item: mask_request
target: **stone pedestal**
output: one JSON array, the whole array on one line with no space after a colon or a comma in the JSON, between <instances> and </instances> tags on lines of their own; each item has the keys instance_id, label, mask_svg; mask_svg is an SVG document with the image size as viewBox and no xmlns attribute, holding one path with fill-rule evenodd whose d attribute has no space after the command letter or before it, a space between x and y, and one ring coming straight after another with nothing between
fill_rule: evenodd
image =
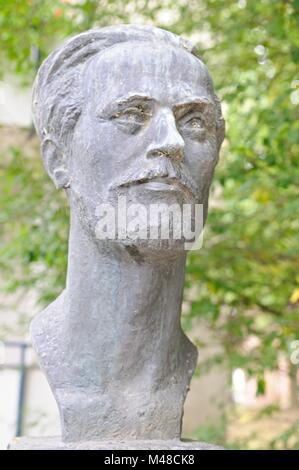
<instances>
[{"instance_id":1,"label":"stone pedestal","mask_svg":"<svg viewBox=\"0 0 299 470\"><path fill-rule=\"evenodd\" d=\"M22 437L20 438L14 438L9 445L8 450L191 450L224 450L223 448L207 443L194 441L168 440L109 440L63 443L59 437Z\"/></svg>"}]
</instances>

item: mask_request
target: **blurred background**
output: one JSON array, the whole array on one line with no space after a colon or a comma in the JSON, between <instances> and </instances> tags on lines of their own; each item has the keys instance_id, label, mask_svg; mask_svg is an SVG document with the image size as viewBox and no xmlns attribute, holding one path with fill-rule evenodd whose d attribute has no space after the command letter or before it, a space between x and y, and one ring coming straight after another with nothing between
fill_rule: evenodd
<instances>
[{"instance_id":1,"label":"blurred background","mask_svg":"<svg viewBox=\"0 0 299 470\"><path fill-rule=\"evenodd\" d=\"M28 327L32 316L55 298L64 287L68 236L68 211L64 195L56 191L43 169L30 112L31 85L39 65L51 50L67 37L90 28L120 23L153 24L189 38L195 45L214 78L216 90L223 104L227 133L212 189L210 210L201 251L189 253L183 309L183 326L199 348L199 363L185 407L184 436L218 443L230 448L253 449L299 449L299 207L298 111L299 97L299 0L224 0L0 0L0 373L0 447L4 448L13 435L50 435L59 433L58 412L46 381L39 369L29 342Z\"/></svg>"}]
</instances>

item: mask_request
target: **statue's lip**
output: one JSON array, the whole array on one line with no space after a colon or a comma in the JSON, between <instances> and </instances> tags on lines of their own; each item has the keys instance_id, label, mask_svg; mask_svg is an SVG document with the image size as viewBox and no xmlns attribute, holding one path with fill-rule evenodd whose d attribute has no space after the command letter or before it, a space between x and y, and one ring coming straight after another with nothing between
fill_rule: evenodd
<instances>
[{"instance_id":1,"label":"statue's lip","mask_svg":"<svg viewBox=\"0 0 299 470\"><path fill-rule=\"evenodd\" d=\"M163 190L172 191L186 189L184 190L188 189L180 183L178 179L174 178L164 177L155 177L144 181L138 182L136 183L139 184L144 184L147 189L158 190Z\"/></svg>"},{"instance_id":2,"label":"statue's lip","mask_svg":"<svg viewBox=\"0 0 299 470\"><path fill-rule=\"evenodd\" d=\"M142 185L146 187L146 189L150 189L158 191L159 190L175 191L178 190L186 192L190 192L190 189L181 181L177 177L161 176L155 176L153 177L145 177L135 180L124 183L119 186L124 187L134 185Z\"/></svg>"}]
</instances>

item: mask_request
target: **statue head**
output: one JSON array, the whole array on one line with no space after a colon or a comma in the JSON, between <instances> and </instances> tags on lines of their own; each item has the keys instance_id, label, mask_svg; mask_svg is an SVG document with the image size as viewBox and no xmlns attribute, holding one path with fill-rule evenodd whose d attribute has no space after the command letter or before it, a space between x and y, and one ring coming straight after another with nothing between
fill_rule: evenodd
<instances>
[{"instance_id":1,"label":"statue head","mask_svg":"<svg viewBox=\"0 0 299 470\"><path fill-rule=\"evenodd\" d=\"M70 39L47 58L41 66L34 86L33 101L34 122L41 141L43 160L47 171L57 188L66 188L72 210L77 212L83 227L93 232L97 221L96 208L100 202L116 205L120 196L126 197L128 201L148 205L155 203L178 204L203 204L204 219L207 211L209 189L224 134L224 124L219 101L214 92L211 78L206 67L197 55L189 42L172 33L150 26L121 25L88 31Z\"/></svg>"}]
</instances>

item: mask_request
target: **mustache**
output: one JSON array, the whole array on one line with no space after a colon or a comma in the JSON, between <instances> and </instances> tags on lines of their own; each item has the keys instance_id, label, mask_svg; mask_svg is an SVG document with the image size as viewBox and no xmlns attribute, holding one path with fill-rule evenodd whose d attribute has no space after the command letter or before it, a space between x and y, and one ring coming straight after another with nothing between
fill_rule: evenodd
<instances>
[{"instance_id":1,"label":"mustache","mask_svg":"<svg viewBox=\"0 0 299 470\"><path fill-rule=\"evenodd\" d=\"M166 161L154 166L156 167L139 169L137 170L131 169L115 181L110 187L110 189L114 190L118 188L129 186L133 184L143 183L148 182L157 178L166 178L172 181L182 187L182 189L190 193L193 197L197 198L198 194L197 186L192 177L187 170L181 167L175 166L171 163Z\"/></svg>"}]
</instances>

